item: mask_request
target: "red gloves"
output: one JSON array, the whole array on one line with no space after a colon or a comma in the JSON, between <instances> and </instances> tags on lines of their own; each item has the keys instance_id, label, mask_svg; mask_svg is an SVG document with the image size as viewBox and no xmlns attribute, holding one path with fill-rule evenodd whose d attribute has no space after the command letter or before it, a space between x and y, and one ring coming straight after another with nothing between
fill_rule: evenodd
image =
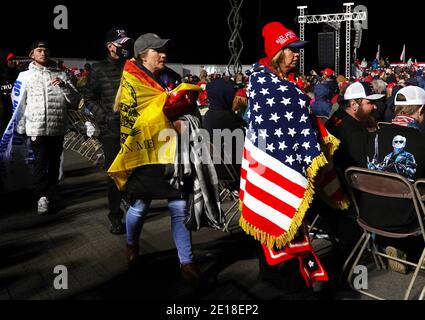
<instances>
[{"instance_id":1,"label":"red gloves","mask_svg":"<svg viewBox=\"0 0 425 320\"><path fill-rule=\"evenodd\" d=\"M170 121L175 121L179 117L185 114L193 113L197 105L196 102L197 92L189 90L182 90L170 94L163 108L164 113Z\"/></svg>"}]
</instances>

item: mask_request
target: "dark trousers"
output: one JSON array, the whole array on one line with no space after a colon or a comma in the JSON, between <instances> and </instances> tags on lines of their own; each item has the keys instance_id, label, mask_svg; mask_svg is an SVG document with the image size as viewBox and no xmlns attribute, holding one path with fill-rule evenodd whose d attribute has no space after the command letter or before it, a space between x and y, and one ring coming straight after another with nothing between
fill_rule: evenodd
<instances>
[{"instance_id":1,"label":"dark trousers","mask_svg":"<svg viewBox=\"0 0 425 320\"><path fill-rule=\"evenodd\" d=\"M108 175L107 188L108 202L110 211L108 215L110 221L114 221L121 220L123 216L123 213L120 208L122 193L118 190L114 181ZM105 158L104 167L107 171L115 159L120 150L120 142L119 137L111 136L102 136L102 142Z\"/></svg>"},{"instance_id":2,"label":"dark trousers","mask_svg":"<svg viewBox=\"0 0 425 320\"><path fill-rule=\"evenodd\" d=\"M49 197L49 193L55 188L59 181L58 181L60 166L61 156L63 149L63 136L40 136L38 137L31 137L31 146L33 150L35 158L34 169L34 175L35 195L38 199L44 196Z\"/></svg>"}]
</instances>

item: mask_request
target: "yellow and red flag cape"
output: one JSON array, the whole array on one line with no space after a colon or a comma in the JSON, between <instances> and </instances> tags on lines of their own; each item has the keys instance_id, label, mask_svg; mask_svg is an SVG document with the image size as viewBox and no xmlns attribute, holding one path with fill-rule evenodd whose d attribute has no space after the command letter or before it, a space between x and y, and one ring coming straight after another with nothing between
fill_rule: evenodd
<instances>
[{"instance_id":1,"label":"yellow and red flag cape","mask_svg":"<svg viewBox=\"0 0 425 320\"><path fill-rule=\"evenodd\" d=\"M162 110L167 98L170 93L137 66L134 61L130 60L125 63L120 87L117 98L120 106L120 110L121 150L108 170L108 173L115 182L119 190L123 190L126 183L135 168L145 165L154 164L163 164L174 163L176 148L176 135L171 122L167 119ZM182 90L193 90L200 91L200 87L186 83L182 83L173 90L172 93Z\"/></svg>"}]
</instances>

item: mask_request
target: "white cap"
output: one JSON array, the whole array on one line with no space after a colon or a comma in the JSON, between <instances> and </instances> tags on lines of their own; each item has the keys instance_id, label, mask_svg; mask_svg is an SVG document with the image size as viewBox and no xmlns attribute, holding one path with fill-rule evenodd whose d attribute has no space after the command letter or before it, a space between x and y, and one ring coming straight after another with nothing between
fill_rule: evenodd
<instances>
[{"instance_id":1,"label":"white cap","mask_svg":"<svg viewBox=\"0 0 425 320\"><path fill-rule=\"evenodd\" d=\"M425 90L417 86L408 86L403 88L398 91L395 97L394 103L396 106L399 105L415 105L413 106L419 105L421 106L425 104ZM406 101L397 101L398 97L401 93L406 99Z\"/></svg>"},{"instance_id":2,"label":"white cap","mask_svg":"<svg viewBox=\"0 0 425 320\"><path fill-rule=\"evenodd\" d=\"M385 96L382 94L372 94L372 91L367 85L360 82L355 82L347 87L347 88L344 95L344 100L348 100L362 98L370 100L376 100L380 99Z\"/></svg>"}]
</instances>

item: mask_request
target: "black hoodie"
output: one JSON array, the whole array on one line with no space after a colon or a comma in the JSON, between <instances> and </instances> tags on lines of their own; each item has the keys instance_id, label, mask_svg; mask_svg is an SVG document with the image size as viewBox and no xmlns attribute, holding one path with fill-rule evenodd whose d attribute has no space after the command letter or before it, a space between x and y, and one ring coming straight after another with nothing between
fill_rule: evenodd
<instances>
[{"instance_id":1,"label":"black hoodie","mask_svg":"<svg viewBox=\"0 0 425 320\"><path fill-rule=\"evenodd\" d=\"M232 82L222 79L218 79L207 84L206 89L209 101L209 109L205 115L203 121L203 126L209 133L211 138L213 135L213 129L229 129L232 131L236 129L243 129L245 122L231 110L235 92L234 86Z\"/></svg>"},{"instance_id":2,"label":"black hoodie","mask_svg":"<svg viewBox=\"0 0 425 320\"><path fill-rule=\"evenodd\" d=\"M234 84L232 82L222 79L218 79L207 84L206 89L210 105L209 104L209 109L205 115L203 121L203 126L208 132L210 136L211 142L213 142L213 129L219 129L221 130L228 129L233 132L238 129L244 134L245 121L232 111L232 105L235 94ZM242 155L242 150L239 150L238 145L233 138L232 153L232 163L239 174ZM217 172L220 178L223 167L216 166ZM224 144L222 140L222 153L224 149Z\"/></svg>"}]
</instances>

